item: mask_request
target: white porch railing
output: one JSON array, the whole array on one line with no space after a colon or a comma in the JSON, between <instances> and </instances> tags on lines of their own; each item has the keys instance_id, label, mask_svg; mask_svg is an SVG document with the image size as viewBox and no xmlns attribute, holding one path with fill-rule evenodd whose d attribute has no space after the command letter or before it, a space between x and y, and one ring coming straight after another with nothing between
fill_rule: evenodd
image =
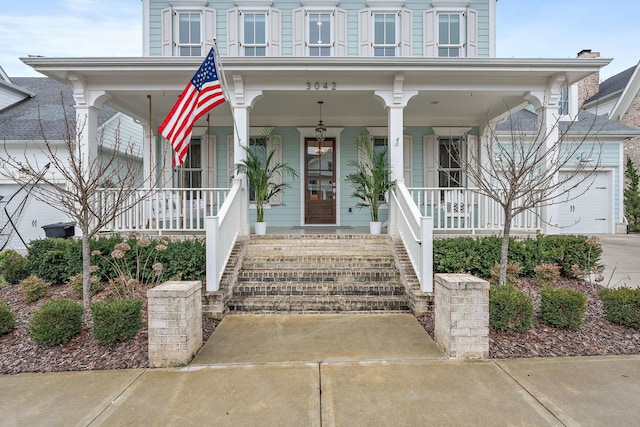
<instances>
[{"instance_id":1,"label":"white porch railing","mask_svg":"<svg viewBox=\"0 0 640 427\"><path fill-rule=\"evenodd\" d=\"M401 237L419 281L423 292L433 292L433 219L422 215L418 209L404 183L399 182L395 190L390 192L390 214L398 235Z\"/></svg>"},{"instance_id":2,"label":"white porch railing","mask_svg":"<svg viewBox=\"0 0 640 427\"><path fill-rule=\"evenodd\" d=\"M220 283L224 270L236 241L237 237L242 233L243 223L246 219L246 211L248 208L243 192L242 183L242 179L234 179L232 187L219 211L216 216L207 217L205 221L206 229L206 288L207 292L219 290Z\"/></svg>"},{"instance_id":3,"label":"white porch railing","mask_svg":"<svg viewBox=\"0 0 640 427\"><path fill-rule=\"evenodd\" d=\"M502 208L494 200L483 194L476 188L408 188L409 193L419 210L421 215L433 218L433 225L434 231L458 230L467 232L486 231L502 231L504 224L504 216ZM524 231L531 232L540 230L541 226L540 219L541 208L534 208L519 214L513 219L511 230L516 231Z\"/></svg>"},{"instance_id":4,"label":"white porch railing","mask_svg":"<svg viewBox=\"0 0 640 427\"><path fill-rule=\"evenodd\" d=\"M140 230L157 232L168 231L205 231L205 217L217 215L220 208L228 196L230 188L208 188L194 189L176 188L146 189L142 188L133 192L122 208L121 213L105 226L103 230L118 232L141 231ZM117 196L118 189L99 189L96 195L96 200L99 209L113 204Z\"/></svg>"}]
</instances>

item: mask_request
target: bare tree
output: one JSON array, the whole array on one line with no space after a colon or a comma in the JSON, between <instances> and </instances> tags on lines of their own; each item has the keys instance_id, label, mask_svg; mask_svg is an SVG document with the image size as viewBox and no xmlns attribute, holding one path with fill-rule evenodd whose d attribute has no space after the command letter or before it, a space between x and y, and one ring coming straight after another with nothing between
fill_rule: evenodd
<instances>
[{"instance_id":1,"label":"bare tree","mask_svg":"<svg viewBox=\"0 0 640 427\"><path fill-rule=\"evenodd\" d=\"M583 111L573 120L561 121L561 117L555 117L554 122L544 125L537 114L525 110L516 114L509 114L505 122L507 130L503 132L492 126L487 126L487 133L478 150L470 150L466 158L457 153L471 182L477 187L479 192L493 200L501 207L504 218L502 237L499 277L499 284L506 283L509 242L513 220L517 215L527 212L540 212L536 209L577 199L588 189L600 165L601 144L597 140L597 116ZM544 222L558 218L539 218ZM587 187L580 186L587 182Z\"/></svg>"},{"instance_id":2,"label":"bare tree","mask_svg":"<svg viewBox=\"0 0 640 427\"><path fill-rule=\"evenodd\" d=\"M86 130L86 119L81 123L69 118L63 101L62 106L64 114L65 134L62 142L49 140L39 111L39 120L43 141L39 145L40 152L28 154L26 147L23 155L19 156L9 150L6 141L4 145L5 158L0 167L0 174L20 184L24 181L15 171L30 171L34 173L43 169L42 163L50 163L49 173L40 176L40 185L33 187L34 197L67 215L82 232L83 306L87 315L91 302L90 283L90 240L118 215L135 206L136 201L140 201L144 197L131 197L141 183L146 180L148 189L155 186L152 179L155 174L152 170L147 177L143 176L142 167L137 159L135 150L136 146L130 141L126 144L121 140L120 125L116 129L112 140L106 148L104 130L97 139L98 155L90 156L82 156L89 148L80 143ZM107 184L111 187L109 203L97 203L96 196L99 189Z\"/></svg>"}]
</instances>

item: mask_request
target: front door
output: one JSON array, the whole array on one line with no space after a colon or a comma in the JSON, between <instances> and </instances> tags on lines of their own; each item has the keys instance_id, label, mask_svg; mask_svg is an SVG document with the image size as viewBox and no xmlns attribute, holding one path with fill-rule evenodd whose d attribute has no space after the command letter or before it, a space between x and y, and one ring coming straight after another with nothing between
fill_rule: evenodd
<instances>
[{"instance_id":1,"label":"front door","mask_svg":"<svg viewBox=\"0 0 640 427\"><path fill-rule=\"evenodd\" d=\"M321 143L311 137L305 140L305 172L304 176L305 188L305 224L336 224L336 187L335 162L336 158L335 151L335 139L331 138L327 138Z\"/></svg>"}]
</instances>

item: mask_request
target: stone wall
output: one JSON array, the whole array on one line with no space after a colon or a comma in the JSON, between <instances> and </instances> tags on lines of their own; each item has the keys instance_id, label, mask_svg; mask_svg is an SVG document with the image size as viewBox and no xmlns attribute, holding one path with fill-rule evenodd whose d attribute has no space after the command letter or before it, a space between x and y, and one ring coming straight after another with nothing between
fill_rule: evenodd
<instances>
[{"instance_id":1,"label":"stone wall","mask_svg":"<svg viewBox=\"0 0 640 427\"><path fill-rule=\"evenodd\" d=\"M201 293L202 283L198 281L169 281L147 291L148 303L148 327L149 367L166 367L183 366L187 364L201 347L203 342L202 329L202 302Z\"/></svg>"},{"instance_id":2,"label":"stone wall","mask_svg":"<svg viewBox=\"0 0 640 427\"><path fill-rule=\"evenodd\" d=\"M636 95L626 114L622 118L621 123L640 130L640 92L636 94ZM624 147L625 155L624 162L629 155L637 168L640 168L640 137L637 137L624 142Z\"/></svg>"},{"instance_id":3,"label":"stone wall","mask_svg":"<svg viewBox=\"0 0 640 427\"><path fill-rule=\"evenodd\" d=\"M483 359L489 357L489 282L467 274L435 274L435 340L438 345L450 358L461 359Z\"/></svg>"}]
</instances>

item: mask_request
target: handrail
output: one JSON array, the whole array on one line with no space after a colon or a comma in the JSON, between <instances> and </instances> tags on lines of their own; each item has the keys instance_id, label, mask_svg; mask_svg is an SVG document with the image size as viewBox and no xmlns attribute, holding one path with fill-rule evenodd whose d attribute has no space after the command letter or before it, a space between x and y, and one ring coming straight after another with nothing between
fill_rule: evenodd
<instances>
[{"instance_id":1,"label":"handrail","mask_svg":"<svg viewBox=\"0 0 640 427\"><path fill-rule=\"evenodd\" d=\"M422 215L417 207L403 182L398 182L395 191L391 191L391 207L397 232L402 240L410 260L415 271L422 291L427 292L433 292L433 219Z\"/></svg>"},{"instance_id":2,"label":"handrail","mask_svg":"<svg viewBox=\"0 0 640 427\"><path fill-rule=\"evenodd\" d=\"M218 212L218 216L210 216L205 219L206 239L206 288L207 292L219 290L221 278L236 241L242 230L244 216L242 211L247 209L241 179L234 179L232 186L223 204Z\"/></svg>"}]
</instances>

